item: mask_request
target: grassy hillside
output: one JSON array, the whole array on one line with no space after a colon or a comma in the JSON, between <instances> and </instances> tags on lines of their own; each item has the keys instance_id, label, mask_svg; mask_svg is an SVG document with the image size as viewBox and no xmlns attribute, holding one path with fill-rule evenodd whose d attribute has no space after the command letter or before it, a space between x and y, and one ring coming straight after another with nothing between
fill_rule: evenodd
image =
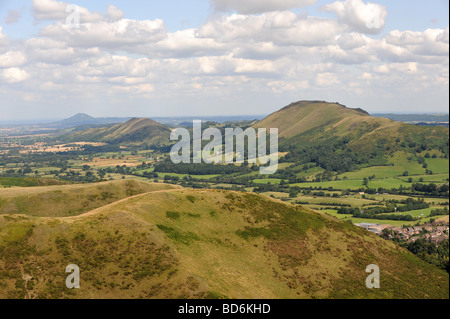
<instances>
[{"instance_id":1,"label":"grassy hillside","mask_svg":"<svg viewBox=\"0 0 450 319\"><path fill-rule=\"evenodd\" d=\"M448 298L448 274L423 262L408 252L393 244L348 223L343 223L332 217L253 194L205 190L174 189L145 194L114 203L77 217L35 217L12 215L0 215L0 298L274 298ZM65 267L73 263L79 265L81 272L81 289L69 290L65 288ZM381 288L369 290L365 287L366 267L370 264L378 264L381 272Z\"/></svg>"},{"instance_id":2,"label":"grassy hillside","mask_svg":"<svg viewBox=\"0 0 450 319\"><path fill-rule=\"evenodd\" d=\"M164 190L176 187L166 184L156 184L129 180L125 181L121 181L107 182L92 184L24 188L16 188L0 189L0 214L21 214L33 216L58 216L60 217L77 215L128 197L152 191Z\"/></svg>"},{"instance_id":3,"label":"grassy hillside","mask_svg":"<svg viewBox=\"0 0 450 319\"><path fill-rule=\"evenodd\" d=\"M348 108L340 104L317 101L301 101L289 105L267 117L255 125L255 127L266 128L279 128L280 145L300 147L328 142L345 141L346 147L354 152L370 153L376 151L389 153L395 151L416 150L421 152L426 149L439 149L444 153L448 152L448 143L449 129L444 127L429 127L406 124L383 118L371 117L365 110ZM425 149L420 150L421 146Z\"/></svg>"},{"instance_id":4,"label":"grassy hillside","mask_svg":"<svg viewBox=\"0 0 450 319\"><path fill-rule=\"evenodd\" d=\"M104 142L116 144L122 143L141 144L145 143L148 144L169 143L170 129L163 125L157 122L147 118L134 118L122 124L117 124L111 127L96 128L92 128L79 132L75 132L63 138L66 140L74 142L77 141L85 141Z\"/></svg>"},{"instance_id":5,"label":"grassy hillside","mask_svg":"<svg viewBox=\"0 0 450 319\"><path fill-rule=\"evenodd\" d=\"M313 130L318 127L326 126L335 124L345 119L350 119L363 120L371 116L364 111L359 109L351 109L337 103L331 103L319 101L300 101L302 102L293 103L270 115L256 124L255 127L268 128L279 128L279 138L290 138L307 132Z\"/></svg>"},{"instance_id":6,"label":"grassy hillside","mask_svg":"<svg viewBox=\"0 0 450 319\"><path fill-rule=\"evenodd\" d=\"M0 188L7 187L32 187L41 186L60 185L64 185L69 183L67 182L50 178L45 178L23 177L0 177Z\"/></svg>"}]
</instances>

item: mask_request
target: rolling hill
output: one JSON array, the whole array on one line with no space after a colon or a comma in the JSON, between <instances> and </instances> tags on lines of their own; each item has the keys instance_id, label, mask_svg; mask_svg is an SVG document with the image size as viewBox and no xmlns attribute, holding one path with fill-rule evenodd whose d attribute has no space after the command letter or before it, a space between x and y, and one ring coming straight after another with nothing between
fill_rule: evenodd
<instances>
[{"instance_id":1,"label":"rolling hill","mask_svg":"<svg viewBox=\"0 0 450 319\"><path fill-rule=\"evenodd\" d=\"M96 118L84 113L79 113L66 119L56 122L50 124L59 128L68 128L85 125L93 125L108 124L123 123L129 120L130 118L106 117L102 117Z\"/></svg>"},{"instance_id":2,"label":"rolling hill","mask_svg":"<svg viewBox=\"0 0 450 319\"><path fill-rule=\"evenodd\" d=\"M274 113L254 125L255 128L279 128L280 145L281 151L290 151L307 147L327 146L335 155L346 151L353 156L384 157L397 151L413 153L418 153L428 150L437 150L444 154L448 154L448 147L449 129L445 127L432 127L412 125L384 118L372 117L365 110L348 108L338 103L332 103L320 101L300 101L289 105Z\"/></svg>"},{"instance_id":3,"label":"rolling hill","mask_svg":"<svg viewBox=\"0 0 450 319\"><path fill-rule=\"evenodd\" d=\"M80 184L48 186L0 189L0 214L23 214L31 216L61 217L78 215L114 202L133 196L154 191L170 189L176 187L169 184L153 184L132 180L119 180L92 184Z\"/></svg>"},{"instance_id":4,"label":"rolling hill","mask_svg":"<svg viewBox=\"0 0 450 319\"><path fill-rule=\"evenodd\" d=\"M130 144L156 144L160 143L164 144L168 143L171 130L167 127L153 120L146 118L133 118L124 123L108 127L92 128L78 132L74 132L64 137L65 141L76 142L82 141L91 142L105 142L113 144L129 143Z\"/></svg>"},{"instance_id":5,"label":"rolling hill","mask_svg":"<svg viewBox=\"0 0 450 319\"><path fill-rule=\"evenodd\" d=\"M54 210L44 211L37 217L27 213L0 215L0 298L290 298L449 298L449 279L448 274L424 262L393 243L352 225L302 207L288 204L259 195L217 190L154 189L149 192L123 199L75 216L54 216ZM81 289L70 290L65 287L65 267L70 264L77 264L81 271ZM366 267L370 264L378 264L381 274L381 289L366 289ZM48 199L47 206L58 205L58 200Z\"/></svg>"}]
</instances>

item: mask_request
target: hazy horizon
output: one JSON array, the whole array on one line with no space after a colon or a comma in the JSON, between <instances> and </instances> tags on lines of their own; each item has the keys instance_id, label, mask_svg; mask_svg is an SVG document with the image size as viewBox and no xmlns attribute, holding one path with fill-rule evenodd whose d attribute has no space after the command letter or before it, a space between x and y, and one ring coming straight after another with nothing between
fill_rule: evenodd
<instances>
[{"instance_id":1,"label":"hazy horizon","mask_svg":"<svg viewBox=\"0 0 450 319\"><path fill-rule=\"evenodd\" d=\"M61 118L34 118L14 119L10 119L6 120L0 119L0 125L22 125L45 124L49 124L60 121L68 119L79 114L85 114L94 118L123 118L121 119L130 118L148 118L157 120L160 119L200 119L211 120L215 118L219 119L222 118L230 118L239 119L244 118L249 120L252 119L262 119L266 117L271 114L242 114L220 115L222 114L214 115L199 115L177 116L148 116L144 115L140 116L132 116L134 115L126 116L93 116L88 113L80 112L69 116ZM375 113L368 113L372 116L381 115L449 115L449 112L427 112L405 113L381 112L377 112Z\"/></svg>"}]
</instances>

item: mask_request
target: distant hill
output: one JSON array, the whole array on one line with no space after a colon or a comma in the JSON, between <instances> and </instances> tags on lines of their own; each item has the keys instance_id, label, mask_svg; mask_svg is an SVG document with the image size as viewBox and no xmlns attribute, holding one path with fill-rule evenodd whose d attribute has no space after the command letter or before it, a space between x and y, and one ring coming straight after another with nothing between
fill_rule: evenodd
<instances>
[{"instance_id":1,"label":"distant hill","mask_svg":"<svg viewBox=\"0 0 450 319\"><path fill-rule=\"evenodd\" d=\"M449 129L444 127L422 127L395 121L389 119L370 116L366 111L358 108L349 108L338 103L332 103L321 101L300 101L289 105L274 113L257 123L254 127L279 128L279 136L282 140L282 144L306 144L311 145L334 140L344 140L353 151L373 151L377 146L394 150L402 148L402 143L407 143L407 148L414 148L423 144L433 148L448 146Z\"/></svg>"},{"instance_id":2,"label":"distant hill","mask_svg":"<svg viewBox=\"0 0 450 319\"><path fill-rule=\"evenodd\" d=\"M98 128L90 128L82 131L70 133L64 137L64 141L78 142L76 141L97 142L105 142L115 144L123 143L140 144L146 143L149 144L167 143L169 140L171 130L167 127L153 120L146 118L133 118L124 123Z\"/></svg>"},{"instance_id":3,"label":"distant hill","mask_svg":"<svg viewBox=\"0 0 450 319\"><path fill-rule=\"evenodd\" d=\"M449 114L434 113L428 114L396 114L386 113L388 114L376 113L371 115L375 117L379 117L388 118L397 121L415 124L418 123L449 123Z\"/></svg>"},{"instance_id":4,"label":"distant hill","mask_svg":"<svg viewBox=\"0 0 450 319\"><path fill-rule=\"evenodd\" d=\"M260 120L268 116L267 115L248 115L214 116L184 116L176 117L178 116L168 117L151 117L160 123L167 125L174 126L192 126L194 120L202 120L202 122L207 122L209 121L221 123L243 121L247 121Z\"/></svg>"},{"instance_id":5,"label":"distant hill","mask_svg":"<svg viewBox=\"0 0 450 319\"><path fill-rule=\"evenodd\" d=\"M261 195L227 191L174 189L161 183L147 186L125 182L67 186L60 192L52 188L32 193L19 189L15 192L0 191L0 198L8 202L5 207L15 207L16 211L0 217L0 274L7 274L0 277L0 298L62 298L66 299L107 298L172 298L290 299L303 298L343 298L392 299L449 298L449 277L447 273L425 262L394 243L353 225L299 206L290 205ZM82 289L66 289L64 283L66 279L65 267L73 263L81 267ZM367 289L366 284L366 266L374 264L380 268L381 284L380 289ZM36 202L47 207L39 216L33 215L33 210L23 208L28 196L31 204ZM70 211L60 204L68 193L71 204ZM103 206L86 212L84 201L93 202L89 207ZM126 194L132 197L119 200ZM24 277L33 279L26 283Z\"/></svg>"},{"instance_id":6,"label":"distant hill","mask_svg":"<svg viewBox=\"0 0 450 319\"><path fill-rule=\"evenodd\" d=\"M302 101L293 103L270 115L255 125L255 127L278 128L280 138L290 138L310 132L318 128L330 129L330 125L338 124L340 126L345 122L352 120L358 121L363 119L370 118L369 114L363 110L359 109L352 109L338 103L331 103L319 101ZM342 135L345 135L345 132L338 132Z\"/></svg>"},{"instance_id":7,"label":"distant hill","mask_svg":"<svg viewBox=\"0 0 450 319\"><path fill-rule=\"evenodd\" d=\"M133 117L93 117L84 113L79 113L66 119L52 123L46 126L61 128L70 128L80 126L87 126L102 125L124 123ZM188 123L192 126L193 120L212 121L223 123L229 121L259 120L265 117L264 115L238 115L234 116L202 116L158 117L152 118L159 123L166 125L178 126L182 123Z\"/></svg>"},{"instance_id":8,"label":"distant hill","mask_svg":"<svg viewBox=\"0 0 450 319\"><path fill-rule=\"evenodd\" d=\"M59 128L68 128L85 125L111 124L114 123L123 123L129 120L131 118L111 117L102 117L96 118L91 116L84 113L79 113L69 118L56 122L50 124Z\"/></svg>"}]
</instances>

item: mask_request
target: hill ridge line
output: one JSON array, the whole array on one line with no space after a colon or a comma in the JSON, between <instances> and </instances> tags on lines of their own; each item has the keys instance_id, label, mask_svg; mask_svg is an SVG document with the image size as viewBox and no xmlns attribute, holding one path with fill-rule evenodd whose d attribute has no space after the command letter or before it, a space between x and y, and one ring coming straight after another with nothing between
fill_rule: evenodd
<instances>
[{"instance_id":1,"label":"hill ridge line","mask_svg":"<svg viewBox=\"0 0 450 319\"><path fill-rule=\"evenodd\" d=\"M127 197L119 200L100 207L94 209L88 212L83 213L79 215L72 216L58 217L41 217L44 219L49 219L66 220L70 220L92 216L98 213L99 210L118 204L125 201L145 196L154 193L169 192L180 191L184 189L185 188L175 188L177 189L172 189L153 191L148 192Z\"/></svg>"}]
</instances>

